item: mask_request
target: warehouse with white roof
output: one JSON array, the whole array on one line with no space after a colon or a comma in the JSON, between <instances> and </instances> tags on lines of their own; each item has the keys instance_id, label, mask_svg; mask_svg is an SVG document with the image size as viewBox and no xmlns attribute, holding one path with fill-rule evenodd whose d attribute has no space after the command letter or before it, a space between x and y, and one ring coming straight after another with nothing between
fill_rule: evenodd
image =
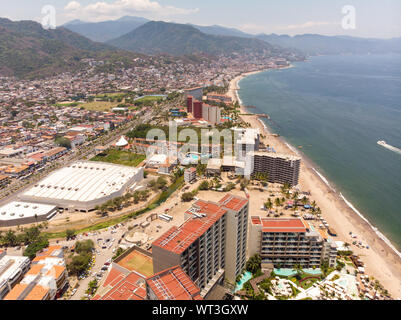
<instances>
[{"instance_id":1,"label":"warehouse with white roof","mask_svg":"<svg viewBox=\"0 0 401 320\"><path fill-rule=\"evenodd\" d=\"M132 188L144 178L144 169L120 165L98 162L83 161L77 162L56 171L45 178L20 196L21 200L48 204L52 204L64 209L86 212L93 210L95 207L104 203L113 198L121 196L130 188Z\"/></svg>"},{"instance_id":2,"label":"warehouse with white roof","mask_svg":"<svg viewBox=\"0 0 401 320\"><path fill-rule=\"evenodd\" d=\"M54 205L34 203L17 201L12 201L0 207L0 227L7 227L26 224L38 222L47 220L54 216L57 212L57 207Z\"/></svg>"}]
</instances>

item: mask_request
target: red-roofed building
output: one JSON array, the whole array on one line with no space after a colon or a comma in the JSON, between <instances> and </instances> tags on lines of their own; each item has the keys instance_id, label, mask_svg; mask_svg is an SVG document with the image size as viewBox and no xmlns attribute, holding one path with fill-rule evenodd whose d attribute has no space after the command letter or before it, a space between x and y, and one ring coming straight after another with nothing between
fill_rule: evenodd
<instances>
[{"instance_id":1,"label":"red-roofed building","mask_svg":"<svg viewBox=\"0 0 401 320\"><path fill-rule=\"evenodd\" d=\"M200 294L200 290L183 270L180 266L175 266L154 275L146 280L147 290L147 298L150 300L203 300Z\"/></svg>"},{"instance_id":2,"label":"red-roofed building","mask_svg":"<svg viewBox=\"0 0 401 320\"><path fill-rule=\"evenodd\" d=\"M197 200L185 214L185 222L180 226L171 228L152 244L154 271L159 272L168 268L179 265L201 289L201 296L205 297L214 286L223 280L223 276L234 284L237 275L241 273L246 261L247 224L248 214L248 200L230 195L227 195L217 203L200 200Z\"/></svg>"},{"instance_id":3,"label":"red-roofed building","mask_svg":"<svg viewBox=\"0 0 401 320\"><path fill-rule=\"evenodd\" d=\"M291 268L295 265L299 265L304 268L319 267L325 261L329 262L329 266L334 266L336 259L336 245L327 237L325 238L305 221L299 218L291 219L251 217L250 230L248 244L249 255L260 254L262 258L262 263L267 264L272 264L276 267L280 267Z\"/></svg>"}]
</instances>

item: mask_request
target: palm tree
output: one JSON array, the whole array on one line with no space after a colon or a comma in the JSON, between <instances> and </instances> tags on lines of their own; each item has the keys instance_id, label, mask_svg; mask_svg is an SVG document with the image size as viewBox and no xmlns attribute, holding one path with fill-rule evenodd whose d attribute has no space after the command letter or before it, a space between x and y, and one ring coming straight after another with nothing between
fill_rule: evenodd
<instances>
[{"instance_id":1,"label":"palm tree","mask_svg":"<svg viewBox=\"0 0 401 320\"><path fill-rule=\"evenodd\" d=\"M277 198L276 197L275 202L276 207L279 207L281 204L281 202L279 198Z\"/></svg>"},{"instance_id":2,"label":"palm tree","mask_svg":"<svg viewBox=\"0 0 401 320\"><path fill-rule=\"evenodd\" d=\"M265 202L265 206L269 211L273 208L273 204L270 198L269 197L266 203Z\"/></svg>"}]
</instances>

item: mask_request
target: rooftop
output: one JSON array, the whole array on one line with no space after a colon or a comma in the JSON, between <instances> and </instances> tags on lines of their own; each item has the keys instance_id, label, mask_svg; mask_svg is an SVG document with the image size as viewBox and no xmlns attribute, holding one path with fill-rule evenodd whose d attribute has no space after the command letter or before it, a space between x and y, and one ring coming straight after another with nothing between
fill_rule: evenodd
<instances>
[{"instance_id":1,"label":"rooftop","mask_svg":"<svg viewBox=\"0 0 401 320\"><path fill-rule=\"evenodd\" d=\"M196 286L185 272L178 266L165 270L147 279L146 282L147 284L159 300L201 300L200 289Z\"/></svg>"},{"instance_id":2,"label":"rooftop","mask_svg":"<svg viewBox=\"0 0 401 320\"><path fill-rule=\"evenodd\" d=\"M46 216L57 208L53 205L42 204L27 202L16 201L12 201L0 207L0 220L11 220L31 217L35 217Z\"/></svg>"},{"instance_id":3,"label":"rooftop","mask_svg":"<svg viewBox=\"0 0 401 320\"><path fill-rule=\"evenodd\" d=\"M194 204L186 213L192 216L183 223L179 228L175 226L171 228L152 244L154 246L158 246L172 252L179 254L183 252L197 239L202 235L227 212L227 211L217 204L198 200Z\"/></svg>"},{"instance_id":4,"label":"rooftop","mask_svg":"<svg viewBox=\"0 0 401 320\"><path fill-rule=\"evenodd\" d=\"M65 200L81 202L87 202L103 198L121 190L131 179L135 177L139 169L126 166L102 163L103 162L76 162L69 166L63 168L51 174L24 193L22 197L27 197L30 199L41 199L42 202L47 199L58 200Z\"/></svg>"},{"instance_id":5,"label":"rooftop","mask_svg":"<svg viewBox=\"0 0 401 320\"><path fill-rule=\"evenodd\" d=\"M262 225L263 232L270 233L280 233L284 232L293 233L306 233L309 227L302 219L287 219L269 218L251 217L252 224L257 225Z\"/></svg>"}]
</instances>

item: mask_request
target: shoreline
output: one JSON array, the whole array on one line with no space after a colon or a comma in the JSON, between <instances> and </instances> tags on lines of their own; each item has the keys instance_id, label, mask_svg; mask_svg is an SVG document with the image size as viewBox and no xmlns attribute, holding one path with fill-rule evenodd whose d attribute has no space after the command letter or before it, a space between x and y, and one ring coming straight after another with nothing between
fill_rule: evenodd
<instances>
[{"instance_id":1,"label":"shoreline","mask_svg":"<svg viewBox=\"0 0 401 320\"><path fill-rule=\"evenodd\" d=\"M299 186L302 191L312 191L311 196L318 204L321 208L323 213L322 215L337 232L338 236L333 240L347 242L351 244L354 240L361 241L371 249L360 249L352 245L351 248L355 254L359 255L365 264L366 273L378 279L387 290L391 293L394 298L401 298L401 254L386 236L382 233L351 204L333 184L328 181L325 176L318 171L318 166L304 154L289 143L282 136L276 137L272 136L272 130L260 117L255 115L251 116L240 116L243 121L248 122L255 128L260 128L262 132L267 136L262 140L279 152L295 154L301 157L302 161ZM240 89L239 82L244 78L248 76L270 70L271 69L263 70L244 73L231 80L227 95L240 104L240 109L242 114L254 114L254 112L246 109L241 100L238 91ZM358 236L357 240L350 237L349 231ZM287 69L294 66L290 66L282 69Z\"/></svg>"}]
</instances>

